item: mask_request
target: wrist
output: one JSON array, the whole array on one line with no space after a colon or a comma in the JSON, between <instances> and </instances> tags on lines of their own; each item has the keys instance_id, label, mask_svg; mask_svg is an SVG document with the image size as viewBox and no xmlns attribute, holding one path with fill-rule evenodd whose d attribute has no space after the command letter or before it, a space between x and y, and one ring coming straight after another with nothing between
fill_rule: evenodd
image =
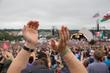
<instances>
[{"instance_id":1,"label":"wrist","mask_svg":"<svg viewBox=\"0 0 110 73\"><path fill-rule=\"evenodd\" d=\"M25 46L23 46L23 50L24 50L30 53L34 52L34 49L29 48Z\"/></svg>"},{"instance_id":2,"label":"wrist","mask_svg":"<svg viewBox=\"0 0 110 73\"><path fill-rule=\"evenodd\" d=\"M24 46L28 48L35 49L36 47L36 45L26 42L25 42Z\"/></svg>"},{"instance_id":3,"label":"wrist","mask_svg":"<svg viewBox=\"0 0 110 73\"><path fill-rule=\"evenodd\" d=\"M65 50L61 52L61 56L64 57L67 53L71 51L69 48L66 48Z\"/></svg>"}]
</instances>

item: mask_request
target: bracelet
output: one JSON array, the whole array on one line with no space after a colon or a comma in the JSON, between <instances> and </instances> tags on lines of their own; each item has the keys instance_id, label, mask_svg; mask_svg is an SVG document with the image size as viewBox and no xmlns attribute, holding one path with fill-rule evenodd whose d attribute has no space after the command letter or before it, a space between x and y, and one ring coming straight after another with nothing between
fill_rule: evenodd
<instances>
[{"instance_id":1,"label":"bracelet","mask_svg":"<svg viewBox=\"0 0 110 73\"><path fill-rule=\"evenodd\" d=\"M68 48L64 50L61 55L63 57L71 50Z\"/></svg>"},{"instance_id":2,"label":"bracelet","mask_svg":"<svg viewBox=\"0 0 110 73\"><path fill-rule=\"evenodd\" d=\"M34 49L31 49L25 46L23 46L23 49L31 53L32 51L33 53Z\"/></svg>"}]
</instances>

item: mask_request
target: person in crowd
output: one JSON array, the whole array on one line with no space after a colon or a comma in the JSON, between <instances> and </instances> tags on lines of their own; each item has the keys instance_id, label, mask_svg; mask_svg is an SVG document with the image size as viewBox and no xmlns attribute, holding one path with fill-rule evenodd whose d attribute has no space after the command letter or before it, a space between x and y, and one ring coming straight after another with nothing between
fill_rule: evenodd
<instances>
[{"instance_id":1,"label":"person in crowd","mask_svg":"<svg viewBox=\"0 0 110 73\"><path fill-rule=\"evenodd\" d=\"M97 49L96 51L95 49L94 55L95 61L93 63L89 64L87 69L88 71L88 73L109 73L109 71L107 66L104 62L103 64L104 54L104 53L101 49Z\"/></svg>"},{"instance_id":2,"label":"person in crowd","mask_svg":"<svg viewBox=\"0 0 110 73\"><path fill-rule=\"evenodd\" d=\"M23 69L21 73L38 73L36 72L41 73L52 73L52 71L48 69L48 62L47 55L43 52L39 52L37 56L37 59L34 61L33 62L30 66L29 64L25 69ZM31 55L31 57L32 57L32 56ZM30 59L29 58L29 60L30 60Z\"/></svg>"},{"instance_id":3,"label":"person in crowd","mask_svg":"<svg viewBox=\"0 0 110 73\"><path fill-rule=\"evenodd\" d=\"M0 73L6 73L8 68L9 68L10 65L14 58L12 54L12 53L5 49L1 48L1 54L0 52L1 57L0 62Z\"/></svg>"},{"instance_id":4,"label":"person in crowd","mask_svg":"<svg viewBox=\"0 0 110 73\"><path fill-rule=\"evenodd\" d=\"M25 69L28 62L28 60L31 54L35 49L35 47L38 41L38 28L39 24L38 21L30 21L25 27L24 25L23 31L23 35L25 40L25 44L23 48L18 54L14 60L9 68L7 73L21 73L22 70ZM62 26L60 31L59 32L60 36L60 40L57 42L56 42L53 40L51 40L51 48L60 53L67 65L69 69L70 73L87 73L87 70L86 69L80 61L78 60L77 59L75 56L67 46L67 44L66 46L68 39L69 41L69 31L67 27L63 26ZM42 73L46 71L42 69L38 72L38 71L34 72L31 73L39 73L39 72Z\"/></svg>"},{"instance_id":5,"label":"person in crowd","mask_svg":"<svg viewBox=\"0 0 110 73\"><path fill-rule=\"evenodd\" d=\"M87 68L89 64L88 58L87 60L86 58L83 62L83 65Z\"/></svg>"},{"instance_id":6,"label":"person in crowd","mask_svg":"<svg viewBox=\"0 0 110 73\"><path fill-rule=\"evenodd\" d=\"M107 57L105 59L104 63L108 66L109 72L110 73L110 52L108 52Z\"/></svg>"},{"instance_id":7,"label":"person in crowd","mask_svg":"<svg viewBox=\"0 0 110 73\"><path fill-rule=\"evenodd\" d=\"M0 73L2 73L3 69L3 67L5 59L3 55L2 54L1 47L0 50Z\"/></svg>"}]
</instances>

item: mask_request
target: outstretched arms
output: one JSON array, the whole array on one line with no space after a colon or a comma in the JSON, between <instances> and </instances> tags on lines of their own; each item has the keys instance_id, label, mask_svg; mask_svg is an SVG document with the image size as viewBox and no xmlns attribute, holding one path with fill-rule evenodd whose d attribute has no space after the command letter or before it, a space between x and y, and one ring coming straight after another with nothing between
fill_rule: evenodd
<instances>
[{"instance_id":1,"label":"outstretched arms","mask_svg":"<svg viewBox=\"0 0 110 73\"><path fill-rule=\"evenodd\" d=\"M57 42L56 42L53 40L51 40L51 48L60 53L64 59L64 60L66 63L71 73L87 73L86 69L85 68L82 63L78 60L77 59L73 54L69 48L68 49L67 43L69 39L69 31L67 27L63 26L62 26L60 31L59 32L60 36L60 40ZM37 34L38 24L39 26L38 22L34 21L30 21L23 29L23 34L25 41L25 47L30 48L32 49L30 50L34 50L37 42L38 42L38 32ZM21 70L26 67L28 60L31 54L32 53L23 49L18 53L18 54L16 58L14 60L9 68L7 73L21 73Z\"/></svg>"}]
</instances>

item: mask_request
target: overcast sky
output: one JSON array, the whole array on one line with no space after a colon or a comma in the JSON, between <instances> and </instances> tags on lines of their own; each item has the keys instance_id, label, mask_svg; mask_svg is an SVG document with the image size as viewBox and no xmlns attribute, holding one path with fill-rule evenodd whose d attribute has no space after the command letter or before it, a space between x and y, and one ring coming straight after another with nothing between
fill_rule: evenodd
<instances>
[{"instance_id":1,"label":"overcast sky","mask_svg":"<svg viewBox=\"0 0 110 73\"><path fill-rule=\"evenodd\" d=\"M58 28L62 25L66 25L71 29L80 29L84 27L88 28L92 28L96 26L96 19L92 18L92 17L95 13L99 12L102 17L103 15L103 14L110 10L110 0L0 0L0 29L7 28L13 28L15 29L22 28L24 24L25 24L30 20L38 20L40 24L40 28L52 28L52 26L56 26L56 28ZM110 28L110 21L108 21L106 22L100 23L101 27Z\"/></svg>"}]
</instances>

